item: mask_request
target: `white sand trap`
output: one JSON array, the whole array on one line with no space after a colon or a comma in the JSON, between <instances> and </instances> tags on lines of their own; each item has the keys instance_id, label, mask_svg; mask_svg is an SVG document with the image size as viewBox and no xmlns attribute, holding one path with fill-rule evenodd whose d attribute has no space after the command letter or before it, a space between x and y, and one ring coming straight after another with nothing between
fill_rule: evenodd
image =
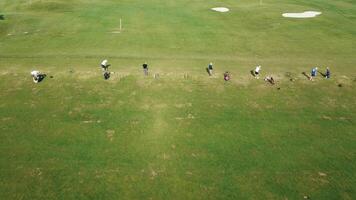
<instances>
[{"instance_id":1,"label":"white sand trap","mask_svg":"<svg viewBox=\"0 0 356 200\"><path fill-rule=\"evenodd\" d=\"M313 11L304 11L306 12L298 13L286 13L282 14L283 17L292 18L312 18L317 16L321 14L321 12Z\"/></svg>"},{"instance_id":2,"label":"white sand trap","mask_svg":"<svg viewBox=\"0 0 356 200\"><path fill-rule=\"evenodd\" d=\"M213 8L210 8L213 10L219 12L227 12L230 10L228 8L224 7L217 7Z\"/></svg>"}]
</instances>

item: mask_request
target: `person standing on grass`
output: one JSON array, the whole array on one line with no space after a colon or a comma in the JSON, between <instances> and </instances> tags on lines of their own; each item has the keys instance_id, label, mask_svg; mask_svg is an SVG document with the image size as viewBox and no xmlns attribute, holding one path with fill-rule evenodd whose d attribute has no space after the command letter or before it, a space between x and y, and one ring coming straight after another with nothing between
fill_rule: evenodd
<instances>
[{"instance_id":1,"label":"person standing on grass","mask_svg":"<svg viewBox=\"0 0 356 200\"><path fill-rule=\"evenodd\" d=\"M35 71L31 71L31 75L33 79L34 82L37 83L41 82L46 76L47 75L40 72L41 71L33 70Z\"/></svg>"},{"instance_id":2,"label":"person standing on grass","mask_svg":"<svg viewBox=\"0 0 356 200\"><path fill-rule=\"evenodd\" d=\"M211 61L208 66L208 70L209 76L212 76L213 70L213 64Z\"/></svg>"},{"instance_id":3,"label":"person standing on grass","mask_svg":"<svg viewBox=\"0 0 356 200\"><path fill-rule=\"evenodd\" d=\"M148 65L146 61L142 66L143 67L144 75L147 76L148 76Z\"/></svg>"},{"instance_id":4,"label":"person standing on grass","mask_svg":"<svg viewBox=\"0 0 356 200\"><path fill-rule=\"evenodd\" d=\"M327 79L329 79L331 75L329 67L328 66L326 70L325 77Z\"/></svg>"},{"instance_id":5,"label":"person standing on grass","mask_svg":"<svg viewBox=\"0 0 356 200\"><path fill-rule=\"evenodd\" d=\"M267 81L273 85L275 84L275 81L272 76L268 76L263 80Z\"/></svg>"},{"instance_id":6,"label":"person standing on grass","mask_svg":"<svg viewBox=\"0 0 356 200\"><path fill-rule=\"evenodd\" d=\"M225 72L224 75L224 79L225 81L229 81L231 77L230 76L229 72Z\"/></svg>"},{"instance_id":7,"label":"person standing on grass","mask_svg":"<svg viewBox=\"0 0 356 200\"><path fill-rule=\"evenodd\" d=\"M314 67L313 69L312 67L310 80L312 80L316 77L317 73L318 67Z\"/></svg>"},{"instance_id":8,"label":"person standing on grass","mask_svg":"<svg viewBox=\"0 0 356 200\"><path fill-rule=\"evenodd\" d=\"M104 79L107 80L110 78L111 73L107 70L103 72Z\"/></svg>"},{"instance_id":9,"label":"person standing on grass","mask_svg":"<svg viewBox=\"0 0 356 200\"><path fill-rule=\"evenodd\" d=\"M31 72L31 76L32 76L34 82L37 83L38 83L40 72L36 70L35 70Z\"/></svg>"},{"instance_id":10,"label":"person standing on grass","mask_svg":"<svg viewBox=\"0 0 356 200\"><path fill-rule=\"evenodd\" d=\"M108 65L108 60L104 59L106 60L104 60L101 62L101 66L103 70L103 71L107 71L109 66L111 65L109 63Z\"/></svg>"},{"instance_id":11,"label":"person standing on grass","mask_svg":"<svg viewBox=\"0 0 356 200\"><path fill-rule=\"evenodd\" d=\"M257 66L256 67L254 73L255 74L255 78L259 79L260 69L261 71L261 66L259 65Z\"/></svg>"}]
</instances>

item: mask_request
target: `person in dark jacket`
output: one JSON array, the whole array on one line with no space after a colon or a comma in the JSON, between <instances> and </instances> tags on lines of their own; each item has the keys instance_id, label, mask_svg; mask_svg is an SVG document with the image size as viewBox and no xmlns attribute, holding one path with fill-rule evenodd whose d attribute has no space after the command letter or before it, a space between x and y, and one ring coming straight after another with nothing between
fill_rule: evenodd
<instances>
[{"instance_id":1,"label":"person in dark jacket","mask_svg":"<svg viewBox=\"0 0 356 200\"><path fill-rule=\"evenodd\" d=\"M327 79L329 79L331 75L329 67L328 66L326 70L325 77Z\"/></svg>"},{"instance_id":2,"label":"person in dark jacket","mask_svg":"<svg viewBox=\"0 0 356 200\"><path fill-rule=\"evenodd\" d=\"M210 62L207 69L208 69L208 72L209 76L212 76L213 70L213 64L214 63Z\"/></svg>"},{"instance_id":3,"label":"person in dark jacket","mask_svg":"<svg viewBox=\"0 0 356 200\"><path fill-rule=\"evenodd\" d=\"M148 76L148 65L146 61L142 66L143 67L144 75L147 76Z\"/></svg>"}]
</instances>

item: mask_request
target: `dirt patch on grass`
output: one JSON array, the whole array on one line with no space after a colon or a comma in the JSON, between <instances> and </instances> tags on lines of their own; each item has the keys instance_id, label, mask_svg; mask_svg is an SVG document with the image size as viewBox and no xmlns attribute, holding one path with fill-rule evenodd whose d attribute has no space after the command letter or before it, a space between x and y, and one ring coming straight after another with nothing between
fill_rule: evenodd
<instances>
[{"instance_id":1,"label":"dirt patch on grass","mask_svg":"<svg viewBox=\"0 0 356 200\"><path fill-rule=\"evenodd\" d=\"M163 103L159 104L155 104L154 107L156 109L161 109L166 108L169 106L166 104Z\"/></svg>"},{"instance_id":2,"label":"dirt patch on grass","mask_svg":"<svg viewBox=\"0 0 356 200\"><path fill-rule=\"evenodd\" d=\"M170 156L168 154L164 153L163 152L163 157L162 155L163 160L169 160L170 158Z\"/></svg>"},{"instance_id":3,"label":"dirt patch on grass","mask_svg":"<svg viewBox=\"0 0 356 200\"><path fill-rule=\"evenodd\" d=\"M249 76L241 76L235 77L233 75L230 81L231 82L235 85L240 86L245 86L245 87L249 85L254 79L249 78Z\"/></svg>"},{"instance_id":4,"label":"dirt patch on grass","mask_svg":"<svg viewBox=\"0 0 356 200\"><path fill-rule=\"evenodd\" d=\"M318 175L322 177L326 177L327 175L327 174L322 172L318 172Z\"/></svg>"},{"instance_id":5,"label":"dirt patch on grass","mask_svg":"<svg viewBox=\"0 0 356 200\"><path fill-rule=\"evenodd\" d=\"M333 119L329 116L324 115L320 117L323 119L327 120L331 120Z\"/></svg>"},{"instance_id":6,"label":"dirt patch on grass","mask_svg":"<svg viewBox=\"0 0 356 200\"><path fill-rule=\"evenodd\" d=\"M76 76L79 80L80 79L84 80L94 78L100 75L101 77L101 74L92 72L88 71L90 72L78 72Z\"/></svg>"},{"instance_id":7,"label":"dirt patch on grass","mask_svg":"<svg viewBox=\"0 0 356 200\"><path fill-rule=\"evenodd\" d=\"M142 78L140 78L136 81L137 85L143 88L148 88L152 85L153 81L153 79L149 79L146 77Z\"/></svg>"},{"instance_id":8,"label":"dirt patch on grass","mask_svg":"<svg viewBox=\"0 0 356 200\"><path fill-rule=\"evenodd\" d=\"M180 120L191 119L195 119L196 117L192 114L190 113L186 116L188 117L175 117L176 120Z\"/></svg>"},{"instance_id":9,"label":"dirt patch on grass","mask_svg":"<svg viewBox=\"0 0 356 200\"><path fill-rule=\"evenodd\" d=\"M29 174L31 177L40 177L42 174L42 169L40 168L34 168L36 169L32 169Z\"/></svg>"},{"instance_id":10,"label":"dirt patch on grass","mask_svg":"<svg viewBox=\"0 0 356 200\"><path fill-rule=\"evenodd\" d=\"M154 171L156 170L151 169L150 176L151 179L155 179L156 176L158 176L158 172Z\"/></svg>"},{"instance_id":11,"label":"dirt patch on grass","mask_svg":"<svg viewBox=\"0 0 356 200\"><path fill-rule=\"evenodd\" d=\"M0 73L3 77L4 76L9 74L9 72L7 71L3 71L1 72Z\"/></svg>"},{"instance_id":12,"label":"dirt patch on grass","mask_svg":"<svg viewBox=\"0 0 356 200\"><path fill-rule=\"evenodd\" d=\"M340 88L351 86L354 84L354 81L350 78L348 76L342 75L344 76L341 76L336 79L337 83L337 86Z\"/></svg>"},{"instance_id":13,"label":"dirt patch on grass","mask_svg":"<svg viewBox=\"0 0 356 200\"><path fill-rule=\"evenodd\" d=\"M106 131L106 137L111 141L113 141L115 132L115 130L109 130L111 129L107 130Z\"/></svg>"},{"instance_id":14,"label":"dirt patch on grass","mask_svg":"<svg viewBox=\"0 0 356 200\"><path fill-rule=\"evenodd\" d=\"M181 108L192 107L192 103L185 103L183 104L175 104L174 106L177 108Z\"/></svg>"},{"instance_id":15,"label":"dirt patch on grass","mask_svg":"<svg viewBox=\"0 0 356 200\"><path fill-rule=\"evenodd\" d=\"M12 117L3 117L1 120L5 122L5 121L9 121L13 119Z\"/></svg>"},{"instance_id":16,"label":"dirt patch on grass","mask_svg":"<svg viewBox=\"0 0 356 200\"><path fill-rule=\"evenodd\" d=\"M192 175L194 174L190 171L188 171L187 170L186 175Z\"/></svg>"},{"instance_id":17,"label":"dirt patch on grass","mask_svg":"<svg viewBox=\"0 0 356 200\"><path fill-rule=\"evenodd\" d=\"M33 0L32 0L30 4L28 4L29 8L32 10L44 11L51 12L67 11L72 11L77 5L72 2L72 0L69 4L69 2L51 1Z\"/></svg>"},{"instance_id":18,"label":"dirt patch on grass","mask_svg":"<svg viewBox=\"0 0 356 200\"><path fill-rule=\"evenodd\" d=\"M251 101L249 101L248 104L248 106L253 108L254 109L259 109L260 107L260 106L257 102Z\"/></svg>"},{"instance_id":19,"label":"dirt patch on grass","mask_svg":"<svg viewBox=\"0 0 356 200\"><path fill-rule=\"evenodd\" d=\"M84 120L81 122L85 124L96 123L101 123L101 120L96 120L93 119L89 120ZM73 112L72 111L68 111L70 112L67 114L72 115L73 115ZM84 116L83 114L82 116Z\"/></svg>"},{"instance_id":20,"label":"dirt patch on grass","mask_svg":"<svg viewBox=\"0 0 356 200\"><path fill-rule=\"evenodd\" d=\"M143 104L141 107L142 110L146 110L146 111L150 109L151 105L147 104Z\"/></svg>"},{"instance_id":21,"label":"dirt patch on grass","mask_svg":"<svg viewBox=\"0 0 356 200\"><path fill-rule=\"evenodd\" d=\"M194 119L195 117L193 114L189 113L187 117L189 119Z\"/></svg>"}]
</instances>

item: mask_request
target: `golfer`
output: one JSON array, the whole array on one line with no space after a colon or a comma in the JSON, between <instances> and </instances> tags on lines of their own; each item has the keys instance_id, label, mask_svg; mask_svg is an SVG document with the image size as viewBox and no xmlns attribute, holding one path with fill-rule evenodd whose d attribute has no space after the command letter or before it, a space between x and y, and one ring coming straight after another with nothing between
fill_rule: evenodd
<instances>
[{"instance_id":1,"label":"golfer","mask_svg":"<svg viewBox=\"0 0 356 200\"><path fill-rule=\"evenodd\" d=\"M105 80L108 80L110 77L110 72L108 71L104 71L103 74Z\"/></svg>"},{"instance_id":2,"label":"golfer","mask_svg":"<svg viewBox=\"0 0 356 200\"><path fill-rule=\"evenodd\" d=\"M40 72L36 70L35 70L31 72L32 77L34 82L37 83L38 83Z\"/></svg>"},{"instance_id":3,"label":"golfer","mask_svg":"<svg viewBox=\"0 0 356 200\"><path fill-rule=\"evenodd\" d=\"M259 66L256 66L254 73L255 74L255 78L259 79L259 75L261 68L260 64Z\"/></svg>"},{"instance_id":4,"label":"golfer","mask_svg":"<svg viewBox=\"0 0 356 200\"><path fill-rule=\"evenodd\" d=\"M101 62L101 66L104 71L107 71L109 66L111 65L109 63L108 65L108 60L104 59L106 60L104 60Z\"/></svg>"},{"instance_id":5,"label":"golfer","mask_svg":"<svg viewBox=\"0 0 356 200\"><path fill-rule=\"evenodd\" d=\"M272 84L273 86L275 83L275 81L272 76L267 76L264 80Z\"/></svg>"},{"instance_id":6,"label":"golfer","mask_svg":"<svg viewBox=\"0 0 356 200\"><path fill-rule=\"evenodd\" d=\"M229 72L225 72L224 75L224 79L225 81L229 81L231 77L230 76Z\"/></svg>"},{"instance_id":7,"label":"golfer","mask_svg":"<svg viewBox=\"0 0 356 200\"><path fill-rule=\"evenodd\" d=\"M32 76L34 82L37 83L41 81L45 78L46 75L40 72L40 71L35 70L31 72L31 76Z\"/></svg>"},{"instance_id":8,"label":"golfer","mask_svg":"<svg viewBox=\"0 0 356 200\"><path fill-rule=\"evenodd\" d=\"M146 61L142 66L143 67L144 75L147 76L148 76L148 65Z\"/></svg>"},{"instance_id":9,"label":"golfer","mask_svg":"<svg viewBox=\"0 0 356 200\"><path fill-rule=\"evenodd\" d=\"M328 66L326 70L325 77L327 79L329 79L331 75L329 67Z\"/></svg>"},{"instance_id":10,"label":"golfer","mask_svg":"<svg viewBox=\"0 0 356 200\"><path fill-rule=\"evenodd\" d=\"M312 80L316 77L317 73L318 67L314 67L313 69L312 67L310 80Z\"/></svg>"},{"instance_id":11,"label":"golfer","mask_svg":"<svg viewBox=\"0 0 356 200\"><path fill-rule=\"evenodd\" d=\"M209 76L212 76L213 70L213 64L211 61L208 66L208 70Z\"/></svg>"}]
</instances>

